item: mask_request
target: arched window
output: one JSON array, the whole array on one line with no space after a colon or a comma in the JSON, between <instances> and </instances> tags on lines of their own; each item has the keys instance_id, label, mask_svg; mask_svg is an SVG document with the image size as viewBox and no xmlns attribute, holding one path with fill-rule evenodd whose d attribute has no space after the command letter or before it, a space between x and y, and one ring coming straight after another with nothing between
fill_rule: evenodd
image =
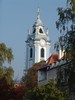
<instances>
[{"instance_id":1,"label":"arched window","mask_svg":"<svg viewBox=\"0 0 75 100\"><path fill-rule=\"evenodd\" d=\"M30 58L32 58L33 52L32 48L30 48Z\"/></svg>"},{"instance_id":2,"label":"arched window","mask_svg":"<svg viewBox=\"0 0 75 100\"><path fill-rule=\"evenodd\" d=\"M36 29L34 29L33 32L34 34L36 31Z\"/></svg>"},{"instance_id":3,"label":"arched window","mask_svg":"<svg viewBox=\"0 0 75 100\"><path fill-rule=\"evenodd\" d=\"M39 32L42 33L43 33L42 29L40 27Z\"/></svg>"},{"instance_id":4,"label":"arched window","mask_svg":"<svg viewBox=\"0 0 75 100\"><path fill-rule=\"evenodd\" d=\"M44 57L44 49L42 47L41 52L41 57Z\"/></svg>"}]
</instances>

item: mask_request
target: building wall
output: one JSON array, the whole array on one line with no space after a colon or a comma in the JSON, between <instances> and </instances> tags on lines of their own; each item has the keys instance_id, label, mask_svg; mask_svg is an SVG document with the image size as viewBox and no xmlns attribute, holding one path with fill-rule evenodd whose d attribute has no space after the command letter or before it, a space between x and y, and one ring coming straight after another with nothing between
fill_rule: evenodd
<instances>
[{"instance_id":1,"label":"building wall","mask_svg":"<svg viewBox=\"0 0 75 100\"><path fill-rule=\"evenodd\" d=\"M47 83L47 72L45 71L40 71L39 69L38 74L38 85L45 84Z\"/></svg>"},{"instance_id":2,"label":"building wall","mask_svg":"<svg viewBox=\"0 0 75 100\"><path fill-rule=\"evenodd\" d=\"M46 80L48 82L49 80L53 80L56 81L57 80L57 71L58 71L58 69L60 67L62 70L65 66L64 65L67 62L65 60L57 61L56 63L54 63L48 66L46 66L45 71L46 73L45 73L47 76ZM38 78L38 80L40 85L40 79L45 76L42 76L43 74L41 75L40 73L43 72L44 68L42 70L38 70L38 72L40 71L40 73L38 73L38 77L39 77L40 74L40 78ZM43 83L43 81L41 81L41 84ZM62 65L63 65L63 66Z\"/></svg>"},{"instance_id":3,"label":"building wall","mask_svg":"<svg viewBox=\"0 0 75 100\"><path fill-rule=\"evenodd\" d=\"M52 69L48 71L47 72L47 80L54 80L55 81L57 77L57 68L53 68L55 69Z\"/></svg>"}]
</instances>

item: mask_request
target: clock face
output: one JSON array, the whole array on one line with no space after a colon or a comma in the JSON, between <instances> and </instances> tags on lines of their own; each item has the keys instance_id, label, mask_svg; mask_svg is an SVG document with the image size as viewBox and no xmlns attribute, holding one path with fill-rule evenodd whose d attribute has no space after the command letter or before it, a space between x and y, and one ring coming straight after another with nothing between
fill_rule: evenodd
<instances>
[{"instance_id":1,"label":"clock face","mask_svg":"<svg viewBox=\"0 0 75 100\"><path fill-rule=\"evenodd\" d=\"M45 46L46 42L44 39L41 39L40 41L40 45L43 46Z\"/></svg>"}]
</instances>

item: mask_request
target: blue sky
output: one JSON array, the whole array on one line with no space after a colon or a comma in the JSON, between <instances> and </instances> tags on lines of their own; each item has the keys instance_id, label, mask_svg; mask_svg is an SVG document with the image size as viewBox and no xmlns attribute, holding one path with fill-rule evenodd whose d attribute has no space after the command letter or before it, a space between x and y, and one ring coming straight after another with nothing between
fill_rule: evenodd
<instances>
[{"instance_id":1,"label":"blue sky","mask_svg":"<svg viewBox=\"0 0 75 100\"><path fill-rule=\"evenodd\" d=\"M14 75L14 77L20 79L22 77L24 69L25 69L25 58L26 60L25 55L26 55L25 52L25 41L28 33L27 32L28 29L32 30L32 27L36 19L37 11L38 6L40 9L40 14L42 22L44 23L45 29L48 28L49 30L49 35L51 42L51 53L55 52L54 49L54 44L57 40L60 34L59 35L59 31L57 31L55 23L58 18L57 11L55 10L59 7L65 7L65 1L67 0L0 0L0 43L3 42L8 46L6 47L10 47L13 51L14 56L14 60L12 61L11 65L13 68L15 72Z\"/></svg>"}]
</instances>

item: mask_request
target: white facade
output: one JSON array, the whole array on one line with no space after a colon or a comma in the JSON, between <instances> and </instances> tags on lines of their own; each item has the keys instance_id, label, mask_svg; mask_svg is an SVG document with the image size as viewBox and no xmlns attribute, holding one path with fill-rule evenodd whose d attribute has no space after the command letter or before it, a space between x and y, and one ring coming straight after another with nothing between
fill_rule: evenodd
<instances>
[{"instance_id":1,"label":"white facade","mask_svg":"<svg viewBox=\"0 0 75 100\"><path fill-rule=\"evenodd\" d=\"M30 34L29 32L26 42L26 69L28 69L33 66L33 64L41 61L42 60L46 61L50 55L50 40L48 34L48 28L45 33L44 28L44 26L40 18L39 10L38 8L37 17L37 18L33 26L33 30Z\"/></svg>"},{"instance_id":2,"label":"white facade","mask_svg":"<svg viewBox=\"0 0 75 100\"><path fill-rule=\"evenodd\" d=\"M46 65L44 68L40 68L38 71L38 85L44 84L48 83L49 80L54 80L56 82L57 77L57 73L59 66L61 67L62 66L64 68L62 65L66 64L66 61L64 60L60 60L62 61L57 61L57 62L50 65Z\"/></svg>"}]
</instances>

